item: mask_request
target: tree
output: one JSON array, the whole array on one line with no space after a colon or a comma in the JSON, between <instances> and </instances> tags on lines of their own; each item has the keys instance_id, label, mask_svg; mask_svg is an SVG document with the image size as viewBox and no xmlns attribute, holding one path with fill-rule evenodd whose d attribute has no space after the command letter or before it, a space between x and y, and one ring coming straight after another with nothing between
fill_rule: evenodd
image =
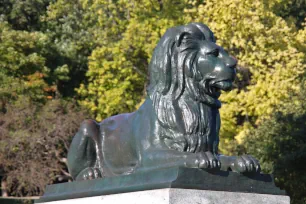
<instances>
[{"instance_id":1,"label":"tree","mask_svg":"<svg viewBox=\"0 0 306 204\"><path fill-rule=\"evenodd\" d=\"M145 93L145 84L148 78L147 73L147 66L156 43L166 30L166 29L175 25L185 23L182 13L183 8L192 6L186 1L133 1L113 1L96 0L84 5L91 11L91 15L98 18L97 31L99 46L93 52L89 59L89 68L86 74L88 78L88 84L82 84L77 93L83 98L79 102L90 110L97 120L101 120L106 117L112 115L122 112L129 112L134 110L136 105L140 102Z\"/></svg>"},{"instance_id":2,"label":"tree","mask_svg":"<svg viewBox=\"0 0 306 204\"><path fill-rule=\"evenodd\" d=\"M67 153L72 137L77 131L82 120L86 118L86 114L73 102L64 101L59 99L49 101L44 105L33 103L29 97L20 97L13 105L7 104L7 113L0 113L0 168L4 170L4 180L7 184L7 190L10 195L22 196L29 195L42 195L44 189L47 184L66 182L71 179L67 169L66 158Z\"/></svg>"},{"instance_id":3,"label":"tree","mask_svg":"<svg viewBox=\"0 0 306 204\"><path fill-rule=\"evenodd\" d=\"M40 29L41 25L40 18L46 11L46 9L50 2L54 1L52 0L25 0L21 1L15 0L1 0L0 3L0 12L2 18L5 18L1 20L3 20L8 21L11 26L16 30L37 31Z\"/></svg>"},{"instance_id":4,"label":"tree","mask_svg":"<svg viewBox=\"0 0 306 204\"><path fill-rule=\"evenodd\" d=\"M306 41L305 2L298 0L261 0L257 1L247 0L209 0L205 1L193 0L145 0L141 1L111 0L83 0L75 1L53 0L27 0L23 1L5 0L0 2L0 95L1 115L7 120L13 109L27 112L18 120L27 121L28 114L35 109L35 118L44 114L40 111L49 107L52 102L47 100L61 97L78 98L81 105L90 111L93 117L99 120L114 114L133 111L145 95L145 84L147 80L147 67L154 48L159 39L169 27L192 22L202 22L208 25L215 34L218 43L238 59L238 74L234 91L222 95L223 106L221 110L222 123L220 148L224 154L237 154L245 151L244 141L253 136L251 132L259 130L269 120L275 121L275 131L278 131L276 123L290 124L296 119L280 120L273 113L280 112L285 118L289 113L286 104L292 95L300 95L301 89L300 85L305 77ZM2 125L1 134L10 139L10 126ZM34 130L38 125L43 133L45 126L31 121ZM21 103L23 99L28 103Z\"/></svg>"},{"instance_id":5,"label":"tree","mask_svg":"<svg viewBox=\"0 0 306 204\"><path fill-rule=\"evenodd\" d=\"M24 36L24 39L29 38L30 42L31 38L24 33L44 35L44 38L42 47L38 48L34 46L37 54L44 59L44 66L48 71L48 75L45 74L43 79L51 88L47 88L54 95L56 90L61 95L67 97L72 97L75 93L75 88L79 87L80 83L85 81L85 74L87 70L88 58L95 44L90 30L90 25L92 24L86 16L86 14L79 5L72 1L38 0L14 1L16 0L6 0L0 2L1 23L4 23L9 26L11 31L14 32L20 36ZM12 53L8 51L8 56ZM7 43L5 46L9 46Z\"/></svg>"},{"instance_id":6,"label":"tree","mask_svg":"<svg viewBox=\"0 0 306 204\"><path fill-rule=\"evenodd\" d=\"M88 78L88 84L81 84L77 94L83 98L79 102L92 112L97 120L122 112L133 111L145 93L143 85L147 79L147 67L155 45L168 27L193 22L204 22L212 29L217 38L218 43L239 59L238 69L237 88L229 93L224 93L221 99L223 103L221 114L223 123L221 131L221 150L227 154L235 154L235 148L242 140L250 129L254 128L260 121L270 116L280 104L289 97L290 92L299 93L298 87L301 77L305 72L305 46L302 46L306 36L304 30L305 26L299 30L276 13L282 4L278 1L253 1L249 0L219 1L214 0L204 1L177 1L174 7L173 1L145 1L141 2L135 1L110 1L94 0L83 4L84 8L89 9L92 16L97 17L96 34L97 38L100 43L89 58L89 68L86 74Z\"/></svg>"},{"instance_id":7,"label":"tree","mask_svg":"<svg viewBox=\"0 0 306 204\"><path fill-rule=\"evenodd\" d=\"M248 132L263 120L269 117L275 111L290 97L289 93L297 93L300 91L299 86L302 76L305 76L305 49L296 39L306 39L305 33L298 31L275 13L271 6L267 5L265 1L238 0L230 1L221 1L209 0L195 8L186 11L190 14L190 21L194 21L205 22L214 32L217 37L217 42L228 50L233 55L238 58L238 81L243 79L245 76L241 75L241 70L248 70L249 74L246 83L229 93L223 94L221 100L224 101L221 111L222 124L221 129L221 150L225 153L232 154L236 151L232 144L235 146L241 142ZM269 1L270 5L277 6L278 1Z\"/></svg>"},{"instance_id":8,"label":"tree","mask_svg":"<svg viewBox=\"0 0 306 204\"><path fill-rule=\"evenodd\" d=\"M34 101L43 101L47 98L44 89L48 88L48 84L43 79L48 76L49 70L45 65L45 59L42 55L41 52L44 48L47 38L44 34L37 32L17 31L12 29L8 23L0 21L0 78L1 82L0 87L0 101L2 104L2 109L5 110L5 104L14 100L17 95L27 95Z\"/></svg>"},{"instance_id":9,"label":"tree","mask_svg":"<svg viewBox=\"0 0 306 204\"><path fill-rule=\"evenodd\" d=\"M305 96L306 92L303 86L302 92L297 96L292 96L290 101L284 106L282 106L283 111L274 113L272 117L261 122L258 127L250 132L243 143L248 153L252 154L260 160L262 169L265 173L273 173L274 175L276 184L281 188L286 190L290 196L292 203L306 203L306 198L305 194L306 184L305 170L306 166L305 164L306 154L306 105Z\"/></svg>"},{"instance_id":10,"label":"tree","mask_svg":"<svg viewBox=\"0 0 306 204\"><path fill-rule=\"evenodd\" d=\"M7 183L7 188L9 195L41 195L47 183L61 182L68 181L69 176L65 162L65 156L72 136L73 136L82 120L86 118L84 111L68 100L59 99L61 94L55 95L58 90L57 85L60 80L66 80L67 73L64 66L61 70L54 70L50 63L57 53L53 54L51 45L52 43L50 36L40 31L35 31L19 30L13 29L14 25L9 23L1 18L0 23L0 118L0 169L4 171L4 177L2 182Z\"/></svg>"},{"instance_id":11,"label":"tree","mask_svg":"<svg viewBox=\"0 0 306 204\"><path fill-rule=\"evenodd\" d=\"M42 31L47 35L50 40L49 48L46 54L46 63L50 70L50 79L48 80L49 84L53 83L57 88L60 94L65 97L75 97L75 88L79 87L81 83L86 83L85 74L88 68L88 57L97 45L94 32L97 19L98 18L90 16L90 10L86 8L82 5L82 1L73 1L57 0L50 4L45 15L41 17L44 27Z\"/></svg>"},{"instance_id":12,"label":"tree","mask_svg":"<svg viewBox=\"0 0 306 204\"><path fill-rule=\"evenodd\" d=\"M272 4L270 5L272 8L275 14L282 17L283 18L290 24L296 25L295 26L299 29L301 29L303 26L303 22L305 21L306 11L306 1L304 0L282 0L280 1L272 1Z\"/></svg>"}]
</instances>

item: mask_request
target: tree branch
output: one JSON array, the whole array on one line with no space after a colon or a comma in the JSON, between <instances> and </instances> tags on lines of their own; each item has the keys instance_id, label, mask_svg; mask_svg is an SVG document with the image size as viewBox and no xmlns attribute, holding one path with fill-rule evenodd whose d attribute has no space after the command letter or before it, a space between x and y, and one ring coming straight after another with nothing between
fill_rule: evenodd
<instances>
[{"instance_id":1,"label":"tree branch","mask_svg":"<svg viewBox=\"0 0 306 204\"><path fill-rule=\"evenodd\" d=\"M135 66L133 66L133 69L138 73L144 77L148 80L150 78L147 76L148 75L144 73L139 69Z\"/></svg>"}]
</instances>

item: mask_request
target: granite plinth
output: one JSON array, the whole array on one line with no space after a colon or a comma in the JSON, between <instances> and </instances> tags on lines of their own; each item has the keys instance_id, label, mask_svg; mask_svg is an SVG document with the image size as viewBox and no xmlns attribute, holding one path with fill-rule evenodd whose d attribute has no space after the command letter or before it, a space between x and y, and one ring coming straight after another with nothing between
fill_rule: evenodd
<instances>
[{"instance_id":1,"label":"granite plinth","mask_svg":"<svg viewBox=\"0 0 306 204\"><path fill-rule=\"evenodd\" d=\"M290 198L287 196L249 193L229 192L219 191L197 190L187 189L165 188L166 189L161 189L141 191L126 193L108 195L89 197L85 198L73 199L58 201L48 202L45 204L83 204L87 203L94 204L117 204L121 203L128 204L184 204L188 203L203 204L252 204L256 203L265 204L290 204Z\"/></svg>"},{"instance_id":2,"label":"granite plinth","mask_svg":"<svg viewBox=\"0 0 306 204\"><path fill-rule=\"evenodd\" d=\"M179 167L172 167L174 168L163 169L122 176L66 183L47 186L45 194L38 200L34 203L41 203L55 201L60 201L72 199L76 201L75 198L86 198L105 195L117 194L124 195L131 192L138 193L151 190L164 189L181 189L180 192L187 192L187 189L196 191L199 190L205 190L211 192L217 192L216 196L220 197L221 200L224 199L221 193L219 195L217 191L227 193L234 192L239 193L262 194L266 194L278 196L282 196L286 195L285 191L281 190L275 186L272 176L267 174L244 175L233 172L223 171L216 171L212 172L200 169L183 168Z\"/></svg>"}]
</instances>

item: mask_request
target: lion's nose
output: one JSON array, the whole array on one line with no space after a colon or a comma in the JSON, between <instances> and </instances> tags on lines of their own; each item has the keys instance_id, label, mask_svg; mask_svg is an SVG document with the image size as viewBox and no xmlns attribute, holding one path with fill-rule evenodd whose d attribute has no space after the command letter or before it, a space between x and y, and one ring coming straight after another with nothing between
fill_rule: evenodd
<instances>
[{"instance_id":1,"label":"lion's nose","mask_svg":"<svg viewBox=\"0 0 306 204\"><path fill-rule=\"evenodd\" d=\"M237 64L237 59L233 57L230 57L230 59L229 57L227 61L226 59L226 66L230 68L235 68Z\"/></svg>"}]
</instances>

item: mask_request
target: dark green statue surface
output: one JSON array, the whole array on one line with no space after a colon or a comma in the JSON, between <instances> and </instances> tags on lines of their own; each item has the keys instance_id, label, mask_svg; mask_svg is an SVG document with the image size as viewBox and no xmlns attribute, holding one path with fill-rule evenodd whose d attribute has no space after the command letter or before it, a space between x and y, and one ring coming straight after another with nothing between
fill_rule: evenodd
<instances>
[{"instance_id":1,"label":"dark green statue surface","mask_svg":"<svg viewBox=\"0 0 306 204\"><path fill-rule=\"evenodd\" d=\"M260 172L259 162L251 156L247 155L236 157L227 157L218 153L220 121L219 109L222 105L218 99L222 90L229 91L232 87L232 83L235 77L235 69L237 61L219 46L217 45L212 31L205 25L198 23L192 23L185 26L181 26L168 29L155 48L149 68L150 80L147 90L147 99L137 111L110 117L99 123L92 120L84 121L72 142L68 155L68 164L70 173L75 180L84 180L102 177L110 177L173 167L186 167L193 168L230 170L241 173Z\"/></svg>"}]
</instances>

